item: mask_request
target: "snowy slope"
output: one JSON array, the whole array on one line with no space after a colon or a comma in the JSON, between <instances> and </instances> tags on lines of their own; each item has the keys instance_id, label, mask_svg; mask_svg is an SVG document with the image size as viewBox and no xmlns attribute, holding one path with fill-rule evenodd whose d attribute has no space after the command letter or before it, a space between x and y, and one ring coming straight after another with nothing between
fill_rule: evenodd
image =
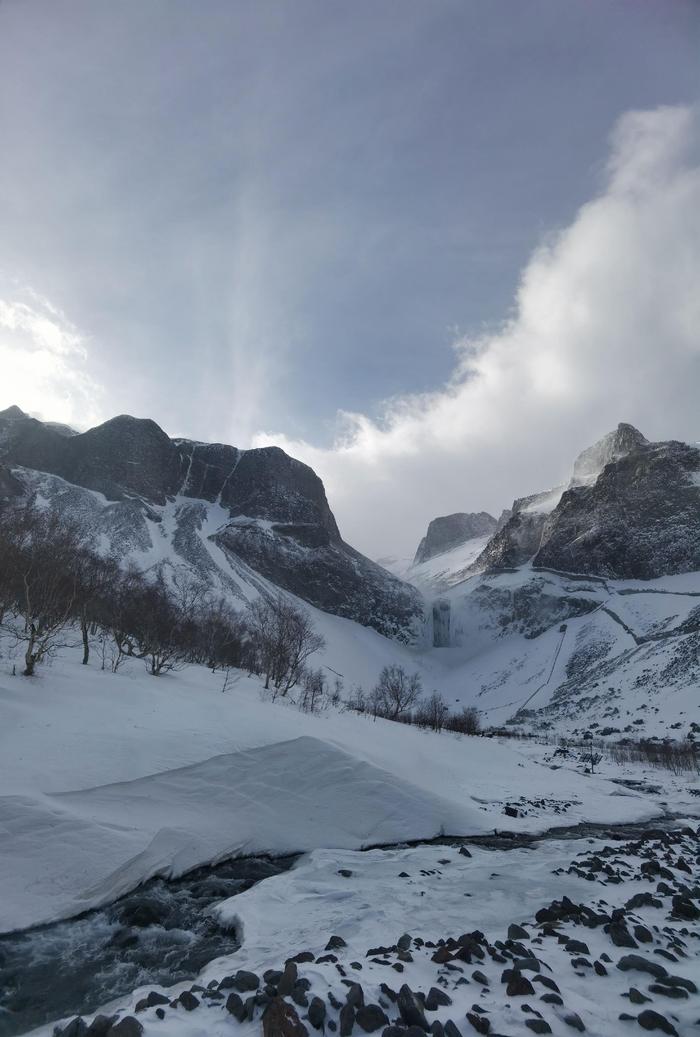
<instances>
[{"instance_id":1,"label":"snowy slope","mask_svg":"<svg viewBox=\"0 0 700 1037\"><path fill-rule=\"evenodd\" d=\"M698 660L700 620L700 574L685 574L648 581L613 581L548 572L524 566L515 571L476 575L441 595L435 605L445 644L431 653L445 668L442 674L434 672L440 690L450 702L476 705L489 723L503 724L529 709L528 726L551 726L563 733L585 730L591 725L616 727L618 733L683 737L698 718L700 667Z\"/></svg>"},{"instance_id":2,"label":"snowy slope","mask_svg":"<svg viewBox=\"0 0 700 1037\"><path fill-rule=\"evenodd\" d=\"M379 563L401 579L411 583L426 593L438 593L461 582L468 577L474 562L482 552L489 540L489 536L473 537L454 548L416 564L412 560L399 558L379 560Z\"/></svg>"},{"instance_id":3,"label":"snowy slope","mask_svg":"<svg viewBox=\"0 0 700 1037\"><path fill-rule=\"evenodd\" d=\"M440 834L489 832L502 823L504 802L527 791L544 805L508 825L537 830L551 825L551 770L521 756L508 746L486 740L434 735L401 725L330 711L326 716L308 716L289 705L261 700L259 681L242 675L231 691L221 694L221 678L197 666L161 679L149 678L139 664L117 675L82 666L68 656L31 683L4 674L0 678L0 708L6 721L0 731L0 828L4 834L0 871L0 929L7 930L72 914L115 897L153 873L176 874L223 855L332 846L350 848ZM647 817L654 806L602 780L561 771L555 798L565 803L566 822Z\"/></svg>"}]
</instances>

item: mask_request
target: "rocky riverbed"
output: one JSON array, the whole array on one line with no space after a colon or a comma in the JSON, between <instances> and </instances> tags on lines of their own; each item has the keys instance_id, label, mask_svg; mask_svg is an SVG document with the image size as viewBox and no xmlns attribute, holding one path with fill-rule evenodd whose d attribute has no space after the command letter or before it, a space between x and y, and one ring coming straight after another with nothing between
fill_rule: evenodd
<instances>
[{"instance_id":1,"label":"rocky riverbed","mask_svg":"<svg viewBox=\"0 0 700 1037\"><path fill-rule=\"evenodd\" d=\"M387 1037L467 1037L471 1033L505 1035L586 1032L601 1037L650 1031L682 1037L698 1032L700 1017L700 829L693 820L670 827L610 830L605 837L553 839L510 850L461 845L420 847L356 854L324 851L301 860L295 869L227 902L221 911L243 932L242 952L213 964L194 985L140 990L129 1002L98 1015L71 1018L56 1031L62 1037L138 1037L141 1033L220 1034L264 1032L265 1037L300 1037L317 1032L353 1037L372 1032ZM274 959L274 947L284 942L262 908L266 895L270 914L287 902L286 930L305 942ZM382 933L382 941L362 944L363 936ZM336 928L325 934L321 919ZM388 929L400 917L404 927ZM296 909L290 890L297 888Z\"/></svg>"}]
</instances>

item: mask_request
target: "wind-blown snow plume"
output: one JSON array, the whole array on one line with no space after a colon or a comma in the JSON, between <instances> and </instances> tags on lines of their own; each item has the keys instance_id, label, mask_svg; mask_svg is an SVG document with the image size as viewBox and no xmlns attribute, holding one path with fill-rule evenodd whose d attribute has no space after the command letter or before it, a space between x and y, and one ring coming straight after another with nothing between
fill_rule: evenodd
<instances>
[{"instance_id":1,"label":"wind-blown snow plume","mask_svg":"<svg viewBox=\"0 0 700 1037\"><path fill-rule=\"evenodd\" d=\"M259 434L257 442L274 442L311 464L324 479L345 536L365 551L377 553L413 549L426 522L435 515L457 510L497 510L516 495L568 479L570 457L622 420L638 423L652 439L679 435L697 439L697 388L700 381L700 160L700 115L697 107L666 107L624 114L613 131L604 187L599 195L580 209L571 225L542 242L524 269L512 317L497 332L456 343L456 367L449 383L436 392L388 401L380 421L361 414L339 414L339 432L331 450L279 435Z\"/></svg>"}]
</instances>

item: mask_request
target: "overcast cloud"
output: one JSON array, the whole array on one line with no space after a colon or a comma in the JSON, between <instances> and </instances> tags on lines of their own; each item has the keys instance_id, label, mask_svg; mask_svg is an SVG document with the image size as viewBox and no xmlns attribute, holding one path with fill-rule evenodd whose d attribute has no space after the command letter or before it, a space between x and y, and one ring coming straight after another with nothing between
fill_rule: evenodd
<instances>
[{"instance_id":1,"label":"overcast cloud","mask_svg":"<svg viewBox=\"0 0 700 1037\"><path fill-rule=\"evenodd\" d=\"M0 401L83 428L121 412L152 417L171 434L236 444L278 442L319 469L346 538L371 555L413 551L430 517L454 510L499 509L517 495L565 478L573 454L620 420L635 421L648 435L700 438L697 427L697 115L700 8L695 0L430 0L271 0L253 4L231 0L0 0Z\"/></svg>"},{"instance_id":2,"label":"overcast cloud","mask_svg":"<svg viewBox=\"0 0 700 1037\"><path fill-rule=\"evenodd\" d=\"M410 552L435 512L490 509L497 514L513 497L546 488L568 478L575 453L624 420L638 425L649 438L700 438L698 395L700 386L700 128L697 107L626 113L613 132L606 190L582 208L570 226L537 249L522 273L515 316L498 333L457 343L457 363L451 380L441 391L392 400L380 422L361 414L342 414L343 429L332 449L325 450L281 436L261 435L258 442L273 441L309 463L322 475L347 538L376 554Z\"/></svg>"}]
</instances>

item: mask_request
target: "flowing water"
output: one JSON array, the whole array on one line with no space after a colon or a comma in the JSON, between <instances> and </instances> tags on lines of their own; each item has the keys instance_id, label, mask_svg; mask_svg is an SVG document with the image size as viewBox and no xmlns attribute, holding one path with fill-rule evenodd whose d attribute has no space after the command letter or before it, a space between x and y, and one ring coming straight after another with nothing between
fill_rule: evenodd
<instances>
[{"instance_id":1,"label":"flowing water","mask_svg":"<svg viewBox=\"0 0 700 1037\"><path fill-rule=\"evenodd\" d=\"M238 949L235 932L220 925L211 910L213 905L291 867L297 856L282 858L240 858L198 869L176 880L154 879L107 907L75 918L0 938L0 1037L14 1037L48 1021L78 1013L87 1014L142 985L167 986L195 978L208 962ZM496 851L532 845L547 839L606 839L611 841L634 839L679 826L675 818L668 816L641 823L610 825L585 824L553 829L538 836L500 831L491 836L449 837L411 842L404 845L446 844L475 845Z\"/></svg>"},{"instance_id":2,"label":"flowing water","mask_svg":"<svg viewBox=\"0 0 700 1037\"><path fill-rule=\"evenodd\" d=\"M209 961L237 950L236 933L220 925L211 911L213 905L289 868L297 857L271 859L263 857L232 860L193 871L177 880L154 879L109 906L72 919L0 937L0 1037L13 1037L51 1020L76 1013L90 1013L102 1005L145 984L166 986L194 978Z\"/></svg>"}]
</instances>

